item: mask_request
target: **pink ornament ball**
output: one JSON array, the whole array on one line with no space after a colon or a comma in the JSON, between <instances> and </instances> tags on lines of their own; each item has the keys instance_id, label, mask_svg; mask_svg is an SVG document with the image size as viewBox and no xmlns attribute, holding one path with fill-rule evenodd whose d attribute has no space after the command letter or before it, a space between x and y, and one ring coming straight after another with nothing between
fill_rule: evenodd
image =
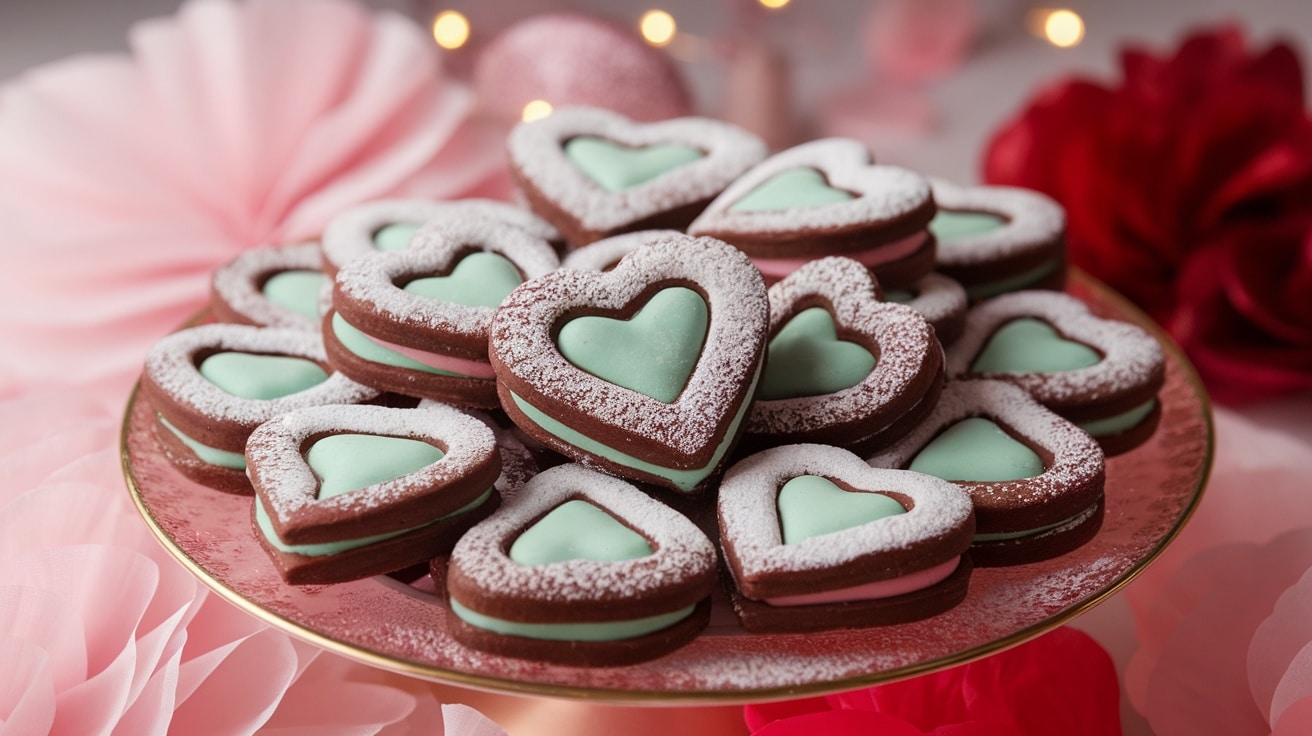
<instances>
[{"instance_id":1,"label":"pink ornament ball","mask_svg":"<svg viewBox=\"0 0 1312 736\"><path fill-rule=\"evenodd\" d=\"M498 119L518 121L526 104L541 99L554 106L585 105L608 108L640 122L690 115L693 106L690 92L674 62L666 54L645 44L636 32L593 17L572 13L551 13L528 18L503 31L481 53L475 67L474 82L483 111Z\"/></svg>"}]
</instances>

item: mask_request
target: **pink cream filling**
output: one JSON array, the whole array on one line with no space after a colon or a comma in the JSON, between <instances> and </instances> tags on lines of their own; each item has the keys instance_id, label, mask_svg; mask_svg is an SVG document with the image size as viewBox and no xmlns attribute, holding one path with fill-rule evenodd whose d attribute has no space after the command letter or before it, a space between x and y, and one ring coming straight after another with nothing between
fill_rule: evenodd
<instances>
[{"instance_id":1,"label":"pink cream filling","mask_svg":"<svg viewBox=\"0 0 1312 736\"><path fill-rule=\"evenodd\" d=\"M764 599L765 603L775 606L793 606L812 605L841 602L871 600L891 597L923 589L938 583L950 576L956 569L960 561L960 556L933 567L893 579L873 582L851 587L822 592Z\"/></svg>"},{"instance_id":2,"label":"pink cream filling","mask_svg":"<svg viewBox=\"0 0 1312 736\"><path fill-rule=\"evenodd\" d=\"M921 231L905 238L862 251L834 254L850 258L868 267L874 267L903 258L917 251L928 237L928 231ZM751 258L752 262L769 279L780 280L815 258Z\"/></svg>"},{"instance_id":3,"label":"pink cream filling","mask_svg":"<svg viewBox=\"0 0 1312 736\"><path fill-rule=\"evenodd\" d=\"M370 340L383 347L429 367L475 378L490 379L496 378L490 363L471 360L442 355L386 341L366 334Z\"/></svg>"}]
</instances>

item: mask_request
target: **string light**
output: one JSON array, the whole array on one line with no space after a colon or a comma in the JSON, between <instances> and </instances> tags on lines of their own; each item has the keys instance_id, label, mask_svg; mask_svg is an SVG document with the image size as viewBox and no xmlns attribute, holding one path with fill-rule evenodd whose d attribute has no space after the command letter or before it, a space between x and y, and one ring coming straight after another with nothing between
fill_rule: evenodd
<instances>
[{"instance_id":1,"label":"string light","mask_svg":"<svg viewBox=\"0 0 1312 736\"><path fill-rule=\"evenodd\" d=\"M432 26L433 37L438 45L445 49L452 50L460 48L468 41L470 34L470 25L468 19L462 14L452 9L438 13L435 17Z\"/></svg>"},{"instance_id":2,"label":"string light","mask_svg":"<svg viewBox=\"0 0 1312 736\"><path fill-rule=\"evenodd\" d=\"M677 32L677 26L674 19L668 12L661 10L650 10L642 15L639 26L642 37L647 43L655 47L663 47L669 44L674 38Z\"/></svg>"},{"instance_id":3,"label":"string light","mask_svg":"<svg viewBox=\"0 0 1312 736\"><path fill-rule=\"evenodd\" d=\"M782 8L786 6L790 3L790 0L758 0L762 6L768 9L774 10Z\"/></svg>"},{"instance_id":4,"label":"string light","mask_svg":"<svg viewBox=\"0 0 1312 736\"><path fill-rule=\"evenodd\" d=\"M1083 19L1071 9L1036 9L1032 14L1030 20L1031 31L1036 35L1061 48L1073 47L1082 41L1085 31Z\"/></svg>"},{"instance_id":5,"label":"string light","mask_svg":"<svg viewBox=\"0 0 1312 736\"><path fill-rule=\"evenodd\" d=\"M524 122L531 122L548 116L552 113L553 109L552 105L547 101L539 99L535 99L527 103L522 110L521 117Z\"/></svg>"}]
</instances>

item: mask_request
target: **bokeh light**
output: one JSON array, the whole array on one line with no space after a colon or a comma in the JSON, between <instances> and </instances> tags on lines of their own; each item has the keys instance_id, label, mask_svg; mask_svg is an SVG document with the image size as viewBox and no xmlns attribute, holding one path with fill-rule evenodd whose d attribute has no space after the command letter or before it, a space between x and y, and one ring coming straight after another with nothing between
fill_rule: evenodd
<instances>
[{"instance_id":1,"label":"bokeh light","mask_svg":"<svg viewBox=\"0 0 1312 736\"><path fill-rule=\"evenodd\" d=\"M641 34L645 41L654 47L663 47L669 44L674 38L677 32L677 26L674 19L668 12L661 10L650 10L642 15L639 26Z\"/></svg>"},{"instance_id":2,"label":"bokeh light","mask_svg":"<svg viewBox=\"0 0 1312 736\"><path fill-rule=\"evenodd\" d=\"M552 113L553 107L549 102L540 99L536 99L527 103L524 107L522 111L521 117L524 122L531 122L548 116Z\"/></svg>"},{"instance_id":3,"label":"bokeh light","mask_svg":"<svg viewBox=\"0 0 1312 736\"><path fill-rule=\"evenodd\" d=\"M440 13L435 16L432 26L433 37L438 45L445 49L452 50L460 48L468 41L470 34L470 25L467 18L457 11L449 10Z\"/></svg>"},{"instance_id":4,"label":"bokeh light","mask_svg":"<svg viewBox=\"0 0 1312 736\"><path fill-rule=\"evenodd\" d=\"M1084 37L1084 22L1078 14L1068 9L1060 9L1049 12L1043 23L1043 36L1051 43L1059 47L1066 48L1077 45Z\"/></svg>"}]
</instances>

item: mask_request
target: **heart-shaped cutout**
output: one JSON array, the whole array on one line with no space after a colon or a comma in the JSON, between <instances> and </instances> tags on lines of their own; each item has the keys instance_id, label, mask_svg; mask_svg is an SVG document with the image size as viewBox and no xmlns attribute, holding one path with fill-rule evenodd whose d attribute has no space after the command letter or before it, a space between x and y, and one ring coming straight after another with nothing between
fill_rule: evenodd
<instances>
[{"instance_id":1,"label":"heart-shaped cutout","mask_svg":"<svg viewBox=\"0 0 1312 736\"><path fill-rule=\"evenodd\" d=\"M441 460L445 455L438 447L420 440L394 436L347 433L327 436L314 442L306 453L306 462L320 480L318 499L326 499L392 480L421 470Z\"/></svg>"},{"instance_id":2,"label":"heart-shaped cutout","mask_svg":"<svg viewBox=\"0 0 1312 736\"><path fill-rule=\"evenodd\" d=\"M329 279L321 272L306 270L287 270L273 275L263 284L262 293L273 303L313 320L317 320L320 314L319 309L320 295Z\"/></svg>"},{"instance_id":3,"label":"heart-shaped cutout","mask_svg":"<svg viewBox=\"0 0 1312 736\"><path fill-rule=\"evenodd\" d=\"M955 211L940 209L930 223L929 229L941 243L954 241L966 237L972 237L996 231L1006 226L1007 220L993 213L981 212Z\"/></svg>"},{"instance_id":4,"label":"heart-shaped cutout","mask_svg":"<svg viewBox=\"0 0 1312 736\"><path fill-rule=\"evenodd\" d=\"M606 139L589 136L579 136L568 141L564 148L566 157L583 171L588 177L608 191L615 192L641 184L703 157L702 152L691 146L667 143L634 148L620 145Z\"/></svg>"},{"instance_id":5,"label":"heart-shaped cutout","mask_svg":"<svg viewBox=\"0 0 1312 736\"><path fill-rule=\"evenodd\" d=\"M590 107L557 108L551 116L516 126L508 140L512 171L531 208L558 228L575 247L630 230L668 228L682 231L697 213L739 175L766 156L767 150L762 140L731 124L704 118L683 118L647 123L632 121L612 112Z\"/></svg>"},{"instance_id":6,"label":"heart-shaped cutout","mask_svg":"<svg viewBox=\"0 0 1312 736\"><path fill-rule=\"evenodd\" d=\"M608 273L562 269L519 286L499 307L492 323L490 353L503 409L525 432L558 452L618 475L687 492L698 487L717 470L737 434L759 377L765 339L766 299L761 275L741 252L719 241L669 234L635 249ZM668 299L678 319L666 321L659 306ZM656 337L643 336L638 328L650 324L657 332Z\"/></svg>"},{"instance_id":7,"label":"heart-shaped cutout","mask_svg":"<svg viewBox=\"0 0 1312 736\"><path fill-rule=\"evenodd\" d=\"M317 407L290 412L260 426L247 442L248 471L255 490L279 539L286 544L299 545L341 541L411 530L461 510L489 492L500 473L500 457L492 430L477 419L448 406L434 404L422 408L408 409L364 405Z\"/></svg>"},{"instance_id":8,"label":"heart-shaped cutout","mask_svg":"<svg viewBox=\"0 0 1312 736\"><path fill-rule=\"evenodd\" d=\"M614 562L640 558L652 554L653 550L647 540L592 503L577 499L559 505L517 537L509 551L509 558L520 565L542 565L578 559L600 562Z\"/></svg>"},{"instance_id":9,"label":"heart-shaped cutout","mask_svg":"<svg viewBox=\"0 0 1312 736\"><path fill-rule=\"evenodd\" d=\"M422 222L397 222L386 225L373 234L372 241L375 249L382 252L404 251L408 248L414 236L422 226Z\"/></svg>"},{"instance_id":10,"label":"heart-shaped cutout","mask_svg":"<svg viewBox=\"0 0 1312 736\"><path fill-rule=\"evenodd\" d=\"M765 372L758 398L768 400L820 395L835 393L856 385L866 378L876 365L876 359L867 349L856 343L839 339L832 315L823 307L813 307L804 310L791 319L770 342Z\"/></svg>"},{"instance_id":11,"label":"heart-shaped cutout","mask_svg":"<svg viewBox=\"0 0 1312 736\"><path fill-rule=\"evenodd\" d=\"M628 320L596 316L577 317L562 325L556 341L562 355L574 365L601 379L639 392L668 404L676 400L694 369L705 341L710 315L705 300L696 292L685 287L671 287L659 291Z\"/></svg>"},{"instance_id":12,"label":"heart-shaped cutout","mask_svg":"<svg viewBox=\"0 0 1312 736\"><path fill-rule=\"evenodd\" d=\"M463 257L449 275L422 278L411 281L403 287L405 291L431 299L469 306L495 308L523 279L519 271L511 261L498 253L476 252Z\"/></svg>"},{"instance_id":13,"label":"heart-shaped cutout","mask_svg":"<svg viewBox=\"0 0 1312 736\"><path fill-rule=\"evenodd\" d=\"M1098 364L1103 357L1087 345L1064 338L1048 323L1038 319L1024 317L1009 321L996 330L970 366L973 373L1050 373L1087 368Z\"/></svg>"},{"instance_id":14,"label":"heart-shaped cutout","mask_svg":"<svg viewBox=\"0 0 1312 736\"><path fill-rule=\"evenodd\" d=\"M795 544L814 537L839 531L880 519L906 513L906 509L892 497L878 493L845 490L826 478L813 475L802 475L787 481L780 490L777 503L783 544Z\"/></svg>"},{"instance_id":15,"label":"heart-shaped cutout","mask_svg":"<svg viewBox=\"0 0 1312 736\"><path fill-rule=\"evenodd\" d=\"M1038 476L1044 472L1044 463L1034 451L1011 436L992 420L981 417L971 417L951 425L917 453L907 469L925 473L951 481L967 481L990 482L1019 480Z\"/></svg>"},{"instance_id":16,"label":"heart-shaped cutout","mask_svg":"<svg viewBox=\"0 0 1312 736\"><path fill-rule=\"evenodd\" d=\"M232 351L213 353L202 361L198 367L200 375L227 393L241 398L259 400L272 400L303 391L320 384L328 379L328 373L313 361L292 356L257 354Z\"/></svg>"},{"instance_id":17,"label":"heart-shaped cutout","mask_svg":"<svg viewBox=\"0 0 1312 736\"><path fill-rule=\"evenodd\" d=\"M830 186L821 172L812 168L798 168L779 173L760 184L730 206L729 211L742 212L790 209L813 207L852 200L854 196L850 193Z\"/></svg>"}]
</instances>

